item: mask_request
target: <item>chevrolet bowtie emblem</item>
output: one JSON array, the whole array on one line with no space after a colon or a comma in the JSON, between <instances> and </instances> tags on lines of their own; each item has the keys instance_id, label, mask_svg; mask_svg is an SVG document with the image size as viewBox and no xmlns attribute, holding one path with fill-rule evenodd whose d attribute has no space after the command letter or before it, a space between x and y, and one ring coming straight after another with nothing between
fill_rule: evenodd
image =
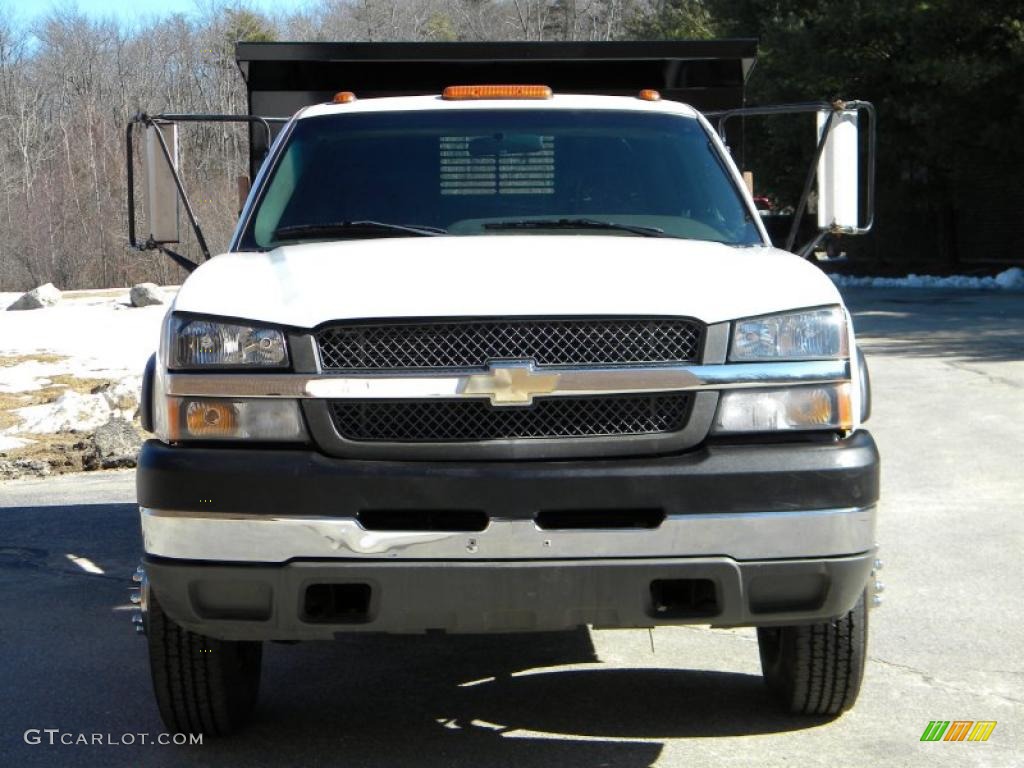
<instances>
[{"instance_id":1,"label":"chevrolet bowtie emblem","mask_svg":"<svg viewBox=\"0 0 1024 768\"><path fill-rule=\"evenodd\" d=\"M492 405L528 405L532 403L534 395L550 393L556 389L560 376L556 373L542 373L536 371L532 362L525 361L491 362L488 372L469 376L462 390L464 395L489 395Z\"/></svg>"}]
</instances>

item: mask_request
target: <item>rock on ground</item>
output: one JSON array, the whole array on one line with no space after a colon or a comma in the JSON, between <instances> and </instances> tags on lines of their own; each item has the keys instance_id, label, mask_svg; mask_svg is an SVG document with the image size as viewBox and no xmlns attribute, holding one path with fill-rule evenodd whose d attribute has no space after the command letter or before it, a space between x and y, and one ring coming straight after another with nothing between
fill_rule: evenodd
<instances>
[{"instance_id":1,"label":"rock on ground","mask_svg":"<svg viewBox=\"0 0 1024 768\"><path fill-rule=\"evenodd\" d=\"M156 284L152 283L141 283L133 286L130 290L129 298L133 307L141 307L164 304L165 300L164 294Z\"/></svg>"},{"instance_id":2,"label":"rock on ground","mask_svg":"<svg viewBox=\"0 0 1024 768\"><path fill-rule=\"evenodd\" d=\"M132 467L136 465L137 455L142 443L141 437L131 422L121 418L113 417L105 424L97 428L89 440L83 460L83 468L87 470Z\"/></svg>"},{"instance_id":3,"label":"rock on ground","mask_svg":"<svg viewBox=\"0 0 1024 768\"><path fill-rule=\"evenodd\" d=\"M90 390L91 395L101 395L109 407L114 416L133 417L137 416L141 385L141 377L129 376L117 381L111 381L98 385Z\"/></svg>"},{"instance_id":4,"label":"rock on ground","mask_svg":"<svg viewBox=\"0 0 1024 768\"><path fill-rule=\"evenodd\" d=\"M8 460L0 459L0 480L12 479L16 479L27 476L32 476L36 477L47 476L52 472L49 463L39 460L24 459Z\"/></svg>"},{"instance_id":5,"label":"rock on ground","mask_svg":"<svg viewBox=\"0 0 1024 768\"><path fill-rule=\"evenodd\" d=\"M52 283L47 283L25 293L13 303L7 307L7 311L28 310L42 308L55 305L61 300L62 294Z\"/></svg>"}]
</instances>

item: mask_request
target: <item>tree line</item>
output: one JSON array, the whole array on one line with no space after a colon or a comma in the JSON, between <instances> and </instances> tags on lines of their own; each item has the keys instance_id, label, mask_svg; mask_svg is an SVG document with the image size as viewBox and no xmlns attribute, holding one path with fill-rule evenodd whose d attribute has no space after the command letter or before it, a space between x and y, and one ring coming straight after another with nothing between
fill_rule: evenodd
<instances>
[{"instance_id":1,"label":"tree line","mask_svg":"<svg viewBox=\"0 0 1024 768\"><path fill-rule=\"evenodd\" d=\"M233 58L235 42L243 40L424 41L673 39L752 35L760 40L759 61L748 85L752 104L838 96L874 100L880 115L878 230L857 244L858 265L886 271L977 266L1020 258L1024 121L1024 21L1019 0L987 0L968 9L953 0L315 0L293 10L265 14L236 1L200 0L194 12L128 24L90 16L62 4L35 20L21 21L0 3L0 290L19 290L51 280L61 288L121 286L146 279L168 284L183 279L180 270L160 254L131 252L126 246L124 125L136 111L244 113L245 88ZM230 124L183 128L182 153L185 178L212 249L225 246L237 213L236 177L246 166L246 129ZM792 202L802 181L814 129L774 118L747 126L742 155L779 203ZM195 258L195 244L186 242L182 248Z\"/></svg>"}]
</instances>

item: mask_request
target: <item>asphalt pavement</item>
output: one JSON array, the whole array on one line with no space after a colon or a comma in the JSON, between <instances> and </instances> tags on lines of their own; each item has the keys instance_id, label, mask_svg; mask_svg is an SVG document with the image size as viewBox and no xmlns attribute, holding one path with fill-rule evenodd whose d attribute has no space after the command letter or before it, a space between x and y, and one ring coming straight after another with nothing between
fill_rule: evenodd
<instances>
[{"instance_id":1,"label":"asphalt pavement","mask_svg":"<svg viewBox=\"0 0 1024 768\"><path fill-rule=\"evenodd\" d=\"M234 737L188 746L141 744L164 732L151 693L145 644L130 628L126 587L141 553L132 472L112 472L0 483L0 765L7 766L542 766L756 765L761 766L1011 766L1024 764L1024 572L1019 564L1024 542L1024 295L980 292L857 289L846 292L874 380L874 414L869 424L884 457L879 533L886 604L871 613L868 673L856 708L836 720L792 717L775 712L761 681L754 630L713 630L703 627L485 637L357 637L332 643L267 645L261 699L254 725ZM988 742L920 742L929 720L997 720Z\"/></svg>"}]
</instances>

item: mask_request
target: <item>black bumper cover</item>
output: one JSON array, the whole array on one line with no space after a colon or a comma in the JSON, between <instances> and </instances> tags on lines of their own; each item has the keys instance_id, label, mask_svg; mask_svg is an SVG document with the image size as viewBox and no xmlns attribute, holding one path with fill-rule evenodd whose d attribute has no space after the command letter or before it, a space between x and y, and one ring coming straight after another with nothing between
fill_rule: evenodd
<instances>
[{"instance_id":1,"label":"black bumper cover","mask_svg":"<svg viewBox=\"0 0 1024 768\"><path fill-rule=\"evenodd\" d=\"M408 561L404 562L295 562L285 565L217 565L147 559L146 572L164 610L182 626L199 633L232 640L299 640L330 639L342 632L420 633L430 631L477 633L566 630L581 625L622 628L685 624L710 624L716 626L763 626L824 621L841 615L851 608L865 588L875 555L870 552L853 556L811 560L739 562L726 558L660 558L616 560L465 562ZM337 588L345 610L312 614L311 599L328 593Z\"/></svg>"},{"instance_id":2,"label":"black bumper cover","mask_svg":"<svg viewBox=\"0 0 1024 768\"><path fill-rule=\"evenodd\" d=\"M367 509L424 509L475 510L506 519L532 519L539 510L570 506L577 509L662 509L667 515L808 510L870 506L877 501L879 490L879 458L872 436L863 430L843 440L819 443L708 444L697 450L673 456L587 461L421 462L367 461L331 458L308 449L168 446L154 439L144 443L136 475L139 506L160 510L351 517Z\"/></svg>"}]
</instances>

